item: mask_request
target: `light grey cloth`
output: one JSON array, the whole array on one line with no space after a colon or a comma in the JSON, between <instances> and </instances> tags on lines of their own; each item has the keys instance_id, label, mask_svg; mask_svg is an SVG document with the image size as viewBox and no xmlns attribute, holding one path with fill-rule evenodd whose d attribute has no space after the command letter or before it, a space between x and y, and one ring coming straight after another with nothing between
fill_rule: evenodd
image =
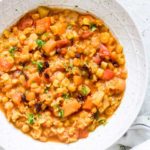
<instances>
[{"instance_id":1,"label":"light grey cloth","mask_svg":"<svg viewBox=\"0 0 150 150\"><path fill-rule=\"evenodd\" d=\"M150 116L144 115L142 117L142 115L138 117L132 126L124 136L115 144L110 148L107 150L128 150L141 143L147 140L148 139L150 139Z\"/></svg>"}]
</instances>

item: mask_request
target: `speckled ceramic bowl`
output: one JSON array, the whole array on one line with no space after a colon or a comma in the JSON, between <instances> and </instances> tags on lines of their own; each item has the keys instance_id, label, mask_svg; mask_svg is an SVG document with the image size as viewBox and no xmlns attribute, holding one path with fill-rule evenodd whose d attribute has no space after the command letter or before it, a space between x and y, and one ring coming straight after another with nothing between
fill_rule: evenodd
<instances>
[{"instance_id":1,"label":"speckled ceramic bowl","mask_svg":"<svg viewBox=\"0 0 150 150\"><path fill-rule=\"evenodd\" d=\"M43 143L36 141L24 134L17 130L7 121L2 113L0 113L0 145L6 150L61 150L105 150L118 140L127 130L130 126L136 117L142 105L144 98L147 80L147 63L144 49L137 29L135 25L128 14L121 5L120 6L116 0L4 0L0 2L0 31L9 26L14 22L22 15L32 9L40 5L52 6L59 7L67 7L75 9L82 9L90 12L96 15L97 17L102 18L122 44L124 47L124 51L126 58L126 63L128 71L127 88L123 99L121 105L109 121L106 126L102 126L98 127L95 131L90 134L88 138L80 140L72 144L66 145L68 144L57 143L51 142Z\"/></svg>"}]
</instances>

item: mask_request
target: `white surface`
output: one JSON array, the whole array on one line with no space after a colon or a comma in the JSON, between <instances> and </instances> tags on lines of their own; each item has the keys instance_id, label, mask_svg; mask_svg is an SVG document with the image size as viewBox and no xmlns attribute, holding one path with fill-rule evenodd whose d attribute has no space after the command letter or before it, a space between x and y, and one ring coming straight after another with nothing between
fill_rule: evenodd
<instances>
[{"instance_id":1,"label":"white surface","mask_svg":"<svg viewBox=\"0 0 150 150\"><path fill-rule=\"evenodd\" d=\"M1 139L0 144L7 150L24 150L32 148L38 150L43 150L54 149L52 150L65 149L77 150L86 149L94 149L96 150L100 148L105 149L122 135L132 122L139 110L140 106L142 103L143 96L145 85L146 73L145 62L145 58L139 36L137 32L136 28L126 13L122 9L120 6L110 0L100 0L99 6L96 2L98 0L93 0L92 3L88 3L88 1L83 0L81 1L77 0L73 0L68 4L72 5L75 1L77 3L81 2L78 5L96 14L101 18L103 18L124 46L125 48L125 53L127 61L127 65L129 76L127 83L127 89L123 101L121 105L115 114L110 121L104 128L102 127L99 128L88 137L87 139L79 141L74 144L67 145L60 144L50 143L42 143L35 141L28 137L24 135L20 132L15 130L12 126L8 124L3 115L1 115L0 120L0 133L1 131L0 138ZM9 24L21 14L20 12L24 12L26 10L31 8L30 6L40 1L41 0L5 0L4 6L0 5L0 14L4 14L5 14L5 18L1 15L0 18L1 26L0 24L1 29ZM51 4L56 4L56 2L60 3L60 0L50 1L45 0L45 2L49 2ZM67 0L61 0L62 4L67 3ZM18 11L14 11L17 7ZM120 2L125 2L124 0ZM24 3L24 5L20 3ZM141 85L143 86L141 89Z\"/></svg>"},{"instance_id":2,"label":"white surface","mask_svg":"<svg viewBox=\"0 0 150 150\"><path fill-rule=\"evenodd\" d=\"M150 150L150 140L145 141L144 143L140 144L130 150Z\"/></svg>"}]
</instances>

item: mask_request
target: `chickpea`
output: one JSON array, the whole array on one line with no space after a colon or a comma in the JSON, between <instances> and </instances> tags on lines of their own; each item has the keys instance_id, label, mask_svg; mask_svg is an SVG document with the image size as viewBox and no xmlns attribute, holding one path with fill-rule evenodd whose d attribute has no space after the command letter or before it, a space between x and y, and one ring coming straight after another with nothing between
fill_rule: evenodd
<instances>
[{"instance_id":1,"label":"chickpea","mask_svg":"<svg viewBox=\"0 0 150 150\"><path fill-rule=\"evenodd\" d=\"M9 38L10 32L8 30L4 30L3 35L7 38Z\"/></svg>"},{"instance_id":2,"label":"chickpea","mask_svg":"<svg viewBox=\"0 0 150 150\"><path fill-rule=\"evenodd\" d=\"M40 15L37 13L33 14L32 13L32 17L35 21L36 20L40 18Z\"/></svg>"},{"instance_id":3,"label":"chickpea","mask_svg":"<svg viewBox=\"0 0 150 150\"><path fill-rule=\"evenodd\" d=\"M4 107L5 107L6 110L11 110L14 106L14 104L13 103L9 101L10 102L6 102Z\"/></svg>"},{"instance_id":4,"label":"chickpea","mask_svg":"<svg viewBox=\"0 0 150 150\"><path fill-rule=\"evenodd\" d=\"M24 75L20 75L19 80L19 81L22 85L23 83L24 85L25 79Z\"/></svg>"},{"instance_id":5,"label":"chickpea","mask_svg":"<svg viewBox=\"0 0 150 150\"><path fill-rule=\"evenodd\" d=\"M24 124L22 127L22 131L26 133L29 132L30 128L27 124Z\"/></svg>"},{"instance_id":6,"label":"chickpea","mask_svg":"<svg viewBox=\"0 0 150 150\"><path fill-rule=\"evenodd\" d=\"M48 140L45 136L43 136L39 138L41 140L39 141L46 142Z\"/></svg>"},{"instance_id":7,"label":"chickpea","mask_svg":"<svg viewBox=\"0 0 150 150\"><path fill-rule=\"evenodd\" d=\"M100 78L101 78L104 72L104 70L100 68L99 68L96 73L97 77Z\"/></svg>"},{"instance_id":8,"label":"chickpea","mask_svg":"<svg viewBox=\"0 0 150 150\"><path fill-rule=\"evenodd\" d=\"M3 101L4 103L8 101L8 97L3 97L2 99L2 103Z\"/></svg>"},{"instance_id":9,"label":"chickpea","mask_svg":"<svg viewBox=\"0 0 150 150\"><path fill-rule=\"evenodd\" d=\"M108 48L110 51L114 51L116 47L116 44L112 44L114 45L109 45Z\"/></svg>"},{"instance_id":10,"label":"chickpea","mask_svg":"<svg viewBox=\"0 0 150 150\"><path fill-rule=\"evenodd\" d=\"M122 53L123 49L123 48L119 43L116 48L116 52L118 53Z\"/></svg>"},{"instance_id":11,"label":"chickpea","mask_svg":"<svg viewBox=\"0 0 150 150\"><path fill-rule=\"evenodd\" d=\"M102 34L101 32L100 41L105 44L108 43L110 36L111 35L107 32L103 32Z\"/></svg>"},{"instance_id":12,"label":"chickpea","mask_svg":"<svg viewBox=\"0 0 150 150\"><path fill-rule=\"evenodd\" d=\"M74 58L73 63L74 66L80 66L81 62L80 63L80 59Z\"/></svg>"},{"instance_id":13,"label":"chickpea","mask_svg":"<svg viewBox=\"0 0 150 150\"><path fill-rule=\"evenodd\" d=\"M116 61L120 64L118 65L124 65L125 63L125 59L124 58L120 58Z\"/></svg>"},{"instance_id":14,"label":"chickpea","mask_svg":"<svg viewBox=\"0 0 150 150\"><path fill-rule=\"evenodd\" d=\"M110 37L108 44L109 45L114 45L115 43L115 39L112 37Z\"/></svg>"},{"instance_id":15,"label":"chickpea","mask_svg":"<svg viewBox=\"0 0 150 150\"><path fill-rule=\"evenodd\" d=\"M20 34L19 36L19 40L22 41L23 41L27 38L26 37L24 34Z\"/></svg>"},{"instance_id":16,"label":"chickpea","mask_svg":"<svg viewBox=\"0 0 150 150\"><path fill-rule=\"evenodd\" d=\"M30 101L35 99L35 93L33 92L27 92L26 95L26 99Z\"/></svg>"},{"instance_id":17,"label":"chickpea","mask_svg":"<svg viewBox=\"0 0 150 150\"><path fill-rule=\"evenodd\" d=\"M104 69L106 69L108 65L108 63L104 61L101 62L101 67Z\"/></svg>"},{"instance_id":18,"label":"chickpea","mask_svg":"<svg viewBox=\"0 0 150 150\"><path fill-rule=\"evenodd\" d=\"M60 82L56 79L53 81L53 86L55 87L59 87Z\"/></svg>"},{"instance_id":19,"label":"chickpea","mask_svg":"<svg viewBox=\"0 0 150 150\"><path fill-rule=\"evenodd\" d=\"M76 89L76 88L75 84L71 83L72 84L69 84L68 88L70 92L74 92Z\"/></svg>"},{"instance_id":20,"label":"chickpea","mask_svg":"<svg viewBox=\"0 0 150 150\"><path fill-rule=\"evenodd\" d=\"M64 73L60 72L58 72L56 77L58 81L59 80L60 81L64 79L65 76Z\"/></svg>"}]
</instances>

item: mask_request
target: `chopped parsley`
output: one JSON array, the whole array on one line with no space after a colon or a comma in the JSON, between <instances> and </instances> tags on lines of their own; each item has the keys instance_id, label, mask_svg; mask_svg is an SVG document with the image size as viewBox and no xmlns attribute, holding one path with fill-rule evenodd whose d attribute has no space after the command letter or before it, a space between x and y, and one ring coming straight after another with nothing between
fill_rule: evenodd
<instances>
[{"instance_id":1,"label":"chopped parsley","mask_svg":"<svg viewBox=\"0 0 150 150\"><path fill-rule=\"evenodd\" d=\"M63 109L59 109L58 114L59 117L63 118L64 114L64 110Z\"/></svg>"},{"instance_id":2,"label":"chopped parsley","mask_svg":"<svg viewBox=\"0 0 150 150\"><path fill-rule=\"evenodd\" d=\"M36 115L39 117L37 118L41 118L42 115L40 114Z\"/></svg>"},{"instance_id":3,"label":"chopped parsley","mask_svg":"<svg viewBox=\"0 0 150 150\"><path fill-rule=\"evenodd\" d=\"M99 118L98 121L99 124L101 124L105 125L107 123L105 118Z\"/></svg>"},{"instance_id":4,"label":"chopped parsley","mask_svg":"<svg viewBox=\"0 0 150 150\"><path fill-rule=\"evenodd\" d=\"M14 52L16 51L16 47L13 47L9 49L9 52L12 57L14 57Z\"/></svg>"},{"instance_id":5,"label":"chopped parsley","mask_svg":"<svg viewBox=\"0 0 150 150\"><path fill-rule=\"evenodd\" d=\"M80 92L83 96L87 96L90 92L90 88L89 87L84 85L84 87L83 85L80 91Z\"/></svg>"},{"instance_id":6,"label":"chopped parsley","mask_svg":"<svg viewBox=\"0 0 150 150\"><path fill-rule=\"evenodd\" d=\"M49 35L49 33L47 32L43 34L45 35L43 36L48 37ZM45 43L44 42L44 44L45 44Z\"/></svg>"},{"instance_id":7,"label":"chopped parsley","mask_svg":"<svg viewBox=\"0 0 150 150\"><path fill-rule=\"evenodd\" d=\"M101 124L105 125L106 123L106 118L104 118L100 117L100 113L98 109L97 110L96 112L92 114L92 118L96 120L99 124Z\"/></svg>"},{"instance_id":8,"label":"chopped parsley","mask_svg":"<svg viewBox=\"0 0 150 150\"><path fill-rule=\"evenodd\" d=\"M43 69L43 62L39 62L33 61L32 63L37 65L38 70L40 73Z\"/></svg>"},{"instance_id":9,"label":"chopped parsley","mask_svg":"<svg viewBox=\"0 0 150 150\"><path fill-rule=\"evenodd\" d=\"M43 67L43 63L41 62L37 62L37 67L39 71L42 71Z\"/></svg>"},{"instance_id":10,"label":"chopped parsley","mask_svg":"<svg viewBox=\"0 0 150 150\"><path fill-rule=\"evenodd\" d=\"M97 28L97 26L95 24L91 23L90 26L89 26L91 31L94 32Z\"/></svg>"},{"instance_id":11,"label":"chopped parsley","mask_svg":"<svg viewBox=\"0 0 150 150\"><path fill-rule=\"evenodd\" d=\"M45 90L44 88L44 93L48 93L49 89L50 89L50 85L46 85Z\"/></svg>"},{"instance_id":12,"label":"chopped parsley","mask_svg":"<svg viewBox=\"0 0 150 150\"><path fill-rule=\"evenodd\" d=\"M42 40L38 39L37 38L36 43L38 46L38 48L42 48L42 46L46 43Z\"/></svg>"},{"instance_id":13,"label":"chopped parsley","mask_svg":"<svg viewBox=\"0 0 150 150\"><path fill-rule=\"evenodd\" d=\"M69 99L70 98L70 94L69 93L66 93L62 94L62 97L65 99Z\"/></svg>"},{"instance_id":14,"label":"chopped parsley","mask_svg":"<svg viewBox=\"0 0 150 150\"><path fill-rule=\"evenodd\" d=\"M99 116L100 114L98 110L96 112L92 114L93 119L98 120L99 118Z\"/></svg>"},{"instance_id":15,"label":"chopped parsley","mask_svg":"<svg viewBox=\"0 0 150 150\"><path fill-rule=\"evenodd\" d=\"M67 29L72 29L72 25L70 23L67 27Z\"/></svg>"},{"instance_id":16,"label":"chopped parsley","mask_svg":"<svg viewBox=\"0 0 150 150\"><path fill-rule=\"evenodd\" d=\"M71 60L69 64L64 63L64 67L67 72L70 72L68 71L72 72L72 70L74 67L72 61L71 63Z\"/></svg>"},{"instance_id":17,"label":"chopped parsley","mask_svg":"<svg viewBox=\"0 0 150 150\"><path fill-rule=\"evenodd\" d=\"M33 124L35 120L34 115L35 114L29 114L28 117L28 122L29 124Z\"/></svg>"}]
</instances>

